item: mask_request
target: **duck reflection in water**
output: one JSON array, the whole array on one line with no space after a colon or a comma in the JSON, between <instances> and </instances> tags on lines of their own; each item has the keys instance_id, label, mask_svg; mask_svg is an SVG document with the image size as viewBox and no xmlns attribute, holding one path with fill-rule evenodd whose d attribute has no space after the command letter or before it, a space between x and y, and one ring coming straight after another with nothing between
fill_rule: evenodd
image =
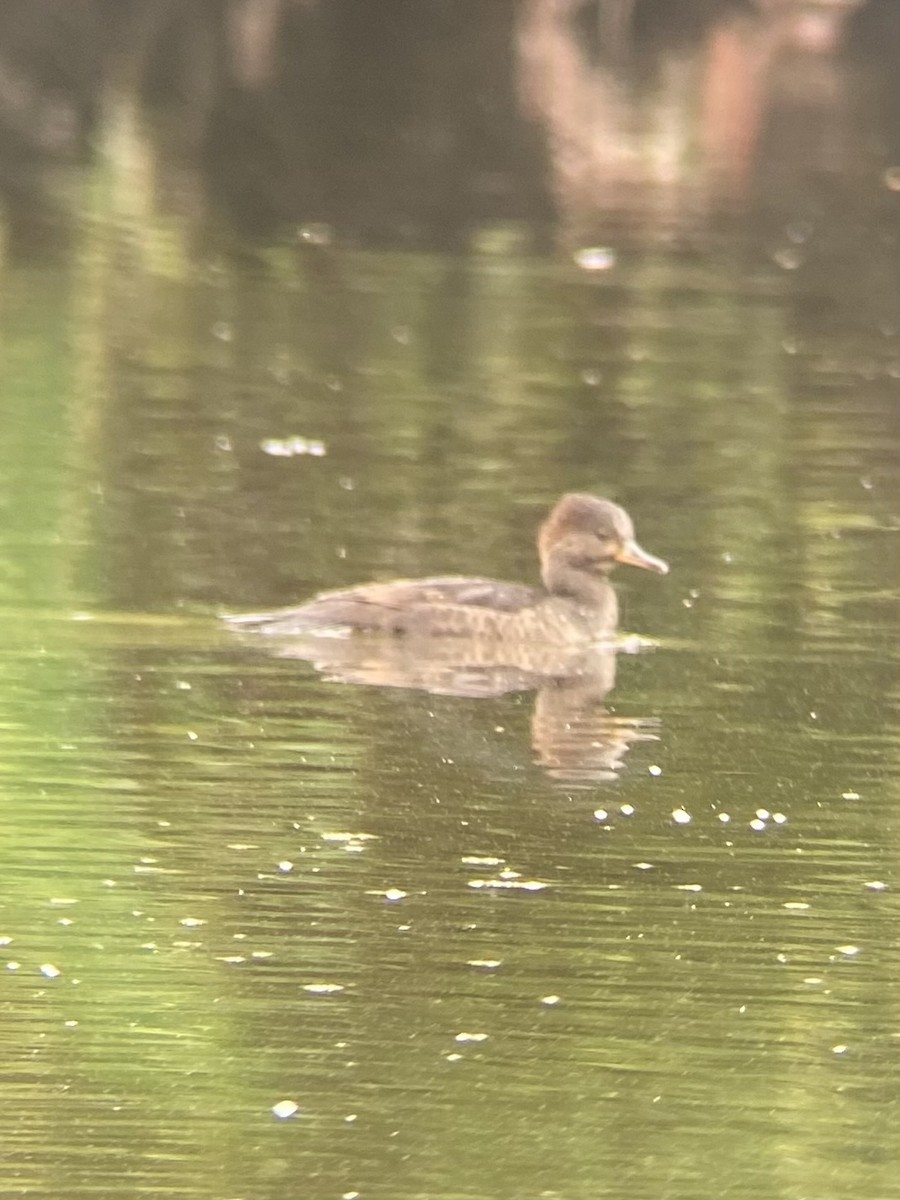
<instances>
[{"instance_id":1,"label":"duck reflection in water","mask_svg":"<svg viewBox=\"0 0 900 1200\"><path fill-rule=\"evenodd\" d=\"M382 686L414 688L445 695L483 698L521 690L537 690L531 737L540 763L555 777L570 783L614 777L632 741L647 738L646 723L616 719L600 705L614 684L617 652L624 647L617 638L618 602L608 574L620 562L667 574L667 564L639 547L630 517L620 506L588 494L563 495L539 529L538 544L543 587L536 588L484 578L442 577L374 583L320 594L299 607L224 617L226 624L237 633L266 638L266 648L279 656L308 660L330 680Z\"/></svg>"}]
</instances>

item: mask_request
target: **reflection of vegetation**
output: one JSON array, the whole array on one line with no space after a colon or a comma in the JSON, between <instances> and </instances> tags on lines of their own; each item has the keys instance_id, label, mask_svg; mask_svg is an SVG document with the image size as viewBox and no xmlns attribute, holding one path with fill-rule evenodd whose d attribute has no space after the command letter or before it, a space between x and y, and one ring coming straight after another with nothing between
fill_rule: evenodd
<instances>
[{"instance_id":1,"label":"reflection of vegetation","mask_svg":"<svg viewBox=\"0 0 900 1200\"><path fill-rule=\"evenodd\" d=\"M56 275L38 272L27 278L9 273L2 308L2 342L0 346L0 379L3 396L3 414L0 420L0 459L3 473L0 483L0 593L8 603L30 605L50 602L65 603L69 596L70 547L61 548L59 534L65 519L67 497L62 487L68 450L69 401L73 368L72 359L61 333L67 317L67 299Z\"/></svg>"},{"instance_id":2,"label":"reflection of vegetation","mask_svg":"<svg viewBox=\"0 0 900 1200\"><path fill-rule=\"evenodd\" d=\"M785 107L789 163L795 150L829 170L836 114L827 104L835 85L827 52L790 58L792 11L808 7L840 30L854 2L801 5L777 0L738 16L731 0L590 0L561 4L554 0L445 1L357 0L232 0L227 4L163 0L13 0L0 8L0 148L9 167L0 176L11 240L33 253L67 230L55 214L72 202L51 185L60 164L78 161L120 138L130 111L152 109L153 139L164 145L168 168L158 198L183 211L228 213L231 223L265 238L305 221L325 221L363 241L459 248L488 221L526 220L542 233L562 211L578 223L609 230L610 206L635 221L634 184L655 184L640 206L649 226L722 208L733 186L742 204L750 199L759 140L773 107ZM884 64L886 104L893 90L896 29L884 7L870 4L859 23L882 52L867 57ZM628 39L613 17L633 15Z\"/></svg>"}]
</instances>

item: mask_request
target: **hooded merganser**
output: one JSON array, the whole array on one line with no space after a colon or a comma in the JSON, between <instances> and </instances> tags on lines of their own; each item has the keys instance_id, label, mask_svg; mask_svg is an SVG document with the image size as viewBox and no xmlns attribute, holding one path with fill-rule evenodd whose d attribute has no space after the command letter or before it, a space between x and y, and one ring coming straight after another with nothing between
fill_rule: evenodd
<instances>
[{"instance_id":1,"label":"hooded merganser","mask_svg":"<svg viewBox=\"0 0 900 1200\"><path fill-rule=\"evenodd\" d=\"M370 583L343 590L322 593L301 606L260 613L227 615L223 619L237 631L289 637L320 633L359 632L432 637L465 637L508 643L537 641L569 644L590 641L615 632L618 616L618 600L607 575L620 562L667 574L668 564L643 550L635 540L632 521L624 509L608 500L572 492L561 497L539 529L538 544L543 588L535 588L483 578L442 577Z\"/></svg>"}]
</instances>

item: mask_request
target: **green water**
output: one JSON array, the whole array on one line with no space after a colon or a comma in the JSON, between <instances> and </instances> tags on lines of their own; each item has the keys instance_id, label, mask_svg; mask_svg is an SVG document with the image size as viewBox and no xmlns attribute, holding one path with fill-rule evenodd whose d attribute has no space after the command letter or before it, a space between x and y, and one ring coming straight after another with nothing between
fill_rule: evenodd
<instances>
[{"instance_id":1,"label":"green water","mask_svg":"<svg viewBox=\"0 0 900 1200\"><path fill-rule=\"evenodd\" d=\"M0 1106L4 1195L236 1197L531 1198L896 1197L900 1035L896 900L900 785L898 347L890 296L879 290L880 203L859 198L853 245L823 222L814 282L773 262L765 230L717 228L685 240L621 235L614 270L587 272L561 249L542 254L517 227L485 228L455 255L286 238L238 255L148 195L122 192L107 162L55 184L77 207L66 247L44 260L5 261L0 316L0 593L5 629L0 655ZM568 709L554 692L443 696L415 686L345 683L323 649L321 667L228 637L215 613L273 606L367 578L463 572L535 580L534 528L558 493L575 489L613 496L633 513L641 543L673 565L667 579L618 570L624 629L651 644L598 665L606 691ZM296 436L314 453L271 453Z\"/></svg>"}]
</instances>

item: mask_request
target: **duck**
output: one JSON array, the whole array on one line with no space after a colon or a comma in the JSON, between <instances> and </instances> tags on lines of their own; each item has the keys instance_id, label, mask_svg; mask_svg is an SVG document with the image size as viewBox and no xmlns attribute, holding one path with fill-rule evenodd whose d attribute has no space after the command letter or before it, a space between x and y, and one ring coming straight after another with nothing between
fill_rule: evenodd
<instances>
[{"instance_id":1,"label":"duck","mask_svg":"<svg viewBox=\"0 0 900 1200\"><path fill-rule=\"evenodd\" d=\"M538 530L537 543L542 586L536 587L478 577L446 576L373 582L319 594L299 606L258 613L226 614L222 619L235 632L295 639L312 635L348 636L358 634L379 634L393 637L466 638L489 645L544 644L569 646L584 644L614 635L618 621L618 600L608 576L617 564L626 564L664 575L668 573L668 563L644 550L637 542L631 518L621 505L587 493L567 493L558 500Z\"/></svg>"}]
</instances>

